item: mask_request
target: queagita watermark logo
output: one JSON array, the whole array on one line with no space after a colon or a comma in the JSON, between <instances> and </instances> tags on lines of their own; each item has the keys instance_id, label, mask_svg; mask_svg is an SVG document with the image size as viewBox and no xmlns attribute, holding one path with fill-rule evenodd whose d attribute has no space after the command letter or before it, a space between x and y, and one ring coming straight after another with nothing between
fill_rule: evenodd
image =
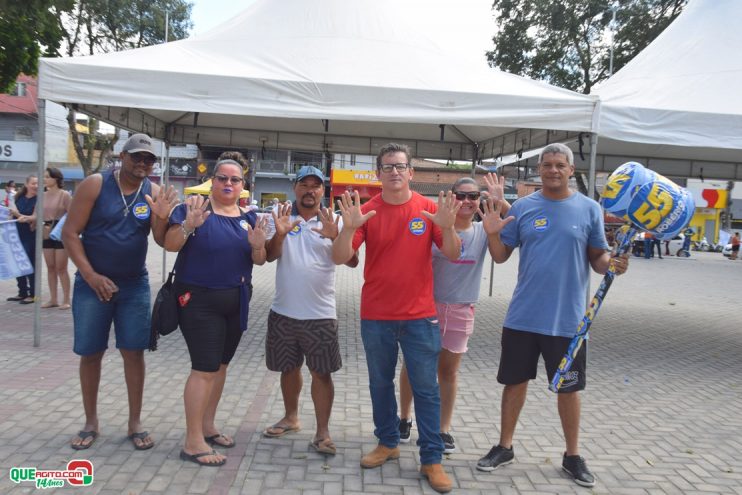
<instances>
[{"instance_id":1,"label":"queagita watermark logo","mask_svg":"<svg viewBox=\"0 0 742 495\"><path fill-rule=\"evenodd\" d=\"M33 467L13 467L10 469L9 476L12 481L18 484L29 482L34 483L36 488L46 489L47 488L59 488L64 486L65 482L71 486L78 487L88 486L92 485L94 479L92 462L88 460L70 460L64 470L50 470Z\"/></svg>"}]
</instances>

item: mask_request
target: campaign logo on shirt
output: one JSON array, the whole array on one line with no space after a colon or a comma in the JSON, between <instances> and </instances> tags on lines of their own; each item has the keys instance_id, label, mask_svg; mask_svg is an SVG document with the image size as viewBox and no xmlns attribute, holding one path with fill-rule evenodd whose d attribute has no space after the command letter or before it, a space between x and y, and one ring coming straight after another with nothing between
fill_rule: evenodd
<instances>
[{"instance_id":1,"label":"campaign logo on shirt","mask_svg":"<svg viewBox=\"0 0 742 495\"><path fill-rule=\"evenodd\" d=\"M293 236L299 235L302 229L300 224L297 224L288 234L288 235Z\"/></svg>"},{"instance_id":2,"label":"campaign logo on shirt","mask_svg":"<svg viewBox=\"0 0 742 495\"><path fill-rule=\"evenodd\" d=\"M549 225L549 221L547 217L543 216L539 216L534 219L533 224L533 228L538 232L544 231L548 229Z\"/></svg>"},{"instance_id":3,"label":"campaign logo on shirt","mask_svg":"<svg viewBox=\"0 0 742 495\"><path fill-rule=\"evenodd\" d=\"M247 220L244 219L240 221L240 226L243 230L248 231L248 224Z\"/></svg>"},{"instance_id":4,"label":"campaign logo on shirt","mask_svg":"<svg viewBox=\"0 0 742 495\"><path fill-rule=\"evenodd\" d=\"M409 223L409 229L412 234L418 236L422 235L426 230L426 224L423 219L417 217L412 219Z\"/></svg>"},{"instance_id":5,"label":"campaign logo on shirt","mask_svg":"<svg viewBox=\"0 0 742 495\"><path fill-rule=\"evenodd\" d=\"M143 202L139 202L133 206L132 211L135 217L142 220L148 219L150 216L150 209L148 204Z\"/></svg>"}]
</instances>

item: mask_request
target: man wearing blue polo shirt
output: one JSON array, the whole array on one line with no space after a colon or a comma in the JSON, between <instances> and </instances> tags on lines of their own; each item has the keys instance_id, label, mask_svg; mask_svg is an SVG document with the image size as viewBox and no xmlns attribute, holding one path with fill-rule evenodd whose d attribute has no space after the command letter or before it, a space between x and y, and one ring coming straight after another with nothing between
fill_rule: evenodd
<instances>
[{"instance_id":1,"label":"man wearing blue polo shirt","mask_svg":"<svg viewBox=\"0 0 742 495\"><path fill-rule=\"evenodd\" d=\"M505 386L502 397L500 441L476 465L480 471L490 471L514 461L512 441L518 418L526 399L528 381L536 378L539 357L543 356L549 381L555 372L585 311L585 302L591 266L596 273L605 274L613 262L617 274L624 273L628 265L627 257L611 258L604 232L603 213L597 202L569 188L569 179L574 174L573 153L564 144L552 144L544 148L539 157L539 171L542 181L542 189L515 202L508 213L516 219L503 227L502 232L490 235L493 257L498 264L506 261L515 248L519 247L518 281L503 326L501 359L497 379ZM580 486L593 486L596 480L578 451L580 408L579 391L585 388L586 342L579 352L557 398L558 408L566 443L562 466Z\"/></svg>"}]
</instances>

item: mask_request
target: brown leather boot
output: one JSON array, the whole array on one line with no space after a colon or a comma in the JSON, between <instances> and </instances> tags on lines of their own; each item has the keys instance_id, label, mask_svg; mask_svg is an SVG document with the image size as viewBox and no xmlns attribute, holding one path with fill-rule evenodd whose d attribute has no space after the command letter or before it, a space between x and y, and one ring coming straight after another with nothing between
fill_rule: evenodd
<instances>
[{"instance_id":1,"label":"brown leather boot","mask_svg":"<svg viewBox=\"0 0 742 495\"><path fill-rule=\"evenodd\" d=\"M392 448L379 444L374 450L362 457L360 463L363 468L374 468L380 466L390 459L398 459L400 455L400 450L398 447Z\"/></svg>"},{"instance_id":2,"label":"brown leather boot","mask_svg":"<svg viewBox=\"0 0 742 495\"><path fill-rule=\"evenodd\" d=\"M440 493L446 493L451 491L452 487L452 482L440 464L430 464L426 465L422 465L420 470L421 474L427 478L431 488Z\"/></svg>"}]
</instances>

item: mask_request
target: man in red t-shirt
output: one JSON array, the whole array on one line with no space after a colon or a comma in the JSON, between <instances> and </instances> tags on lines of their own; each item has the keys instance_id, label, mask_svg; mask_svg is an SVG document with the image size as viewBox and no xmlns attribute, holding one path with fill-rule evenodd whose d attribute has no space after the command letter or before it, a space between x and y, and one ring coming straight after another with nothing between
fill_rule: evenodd
<instances>
[{"instance_id":1,"label":"man in red t-shirt","mask_svg":"<svg viewBox=\"0 0 742 495\"><path fill-rule=\"evenodd\" d=\"M380 149L376 162L378 177L382 184L382 192L361 207L358 191L353 197L346 191L339 202L344 227L333 244L333 261L337 264L347 263L365 241L366 253L361 303L361 332L366 354L375 430L379 443L375 449L361 459L361 467L372 468L399 457L399 427L394 382L399 348L403 353L413 391L419 436L421 472L438 492L448 492L453 485L441 466L443 443L439 435L440 399L437 377L437 364L440 347L440 335L433 296L432 259L431 247L434 242L448 258L454 260L459 257L461 245L454 228L455 217L460 205L450 193L439 195L438 205L410 189L413 172L409 147L391 142Z\"/></svg>"}]
</instances>

